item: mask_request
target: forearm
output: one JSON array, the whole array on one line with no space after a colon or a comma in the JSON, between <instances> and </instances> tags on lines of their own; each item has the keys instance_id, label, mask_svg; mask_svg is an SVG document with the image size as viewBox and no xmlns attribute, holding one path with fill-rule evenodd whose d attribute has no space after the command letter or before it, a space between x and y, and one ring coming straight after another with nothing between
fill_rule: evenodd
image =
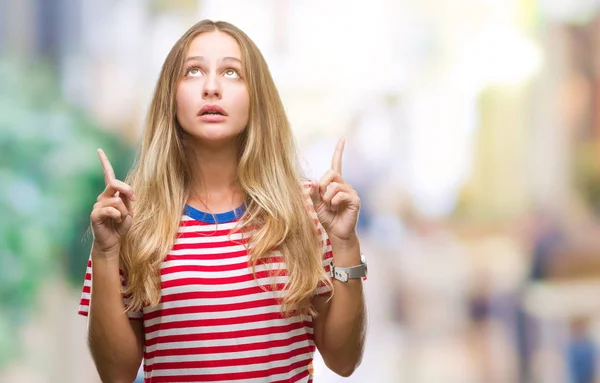
<instances>
[{"instance_id":1,"label":"forearm","mask_svg":"<svg viewBox=\"0 0 600 383\"><path fill-rule=\"evenodd\" d=\"M366 325L366 314L362 279L351 279L346 283L333 279L333 286L334 293L330 303L324 327L321 352L331 368L342 375L349 375L360 363L363 351ZM353 245L336 245L332 243L334 258L334 265L341 267L350 267L360 264L360 246L357 240Z\"/></svg>"},{"instance_id":2,"label":"forearm","mask_svg":"<svg viewBox=\"0 0 600 383\"><path fill-rule=\"evenodd\" d=\"M92 252L93 276L91 294L91 303L89 315L88 343L98 371L103 381L110 382L130 382L134 380L142 358L142 344L125 311L122 295L121 281L119 271L118 258L112 259L97 255Z\"/></svg>"}]
</instances>

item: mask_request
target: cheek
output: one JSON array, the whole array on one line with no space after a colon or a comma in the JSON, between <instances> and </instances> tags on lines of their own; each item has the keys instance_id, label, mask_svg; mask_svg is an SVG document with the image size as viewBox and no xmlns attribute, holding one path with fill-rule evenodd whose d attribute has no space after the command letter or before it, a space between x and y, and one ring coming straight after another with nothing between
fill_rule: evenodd
<instances>
[{"instance_id":1,"label":"cheek","mask_svg":"<svg viewBox=\"0 0 600 383\"><path fill-rule=\"evenodd\" d=\"M249 118L250 104L249 96L248 92L244 88L244 91L240 93L237 100L237 104L239 105L240 114L243 119L244 119L245 123L247 123Z\"/></svg>"},{"instance_id":2,"label":"cheek","mask_svg":"<svg viewBox=\"0 0 600 383\"><path fill-rule=\"evenodd\" d=\"M191 92L188 87L183 86L179 86L177 92L176 96L176 100L178 116L185 119L189 111L193 109L194 99Z\"/></svg>"}]
</instances>

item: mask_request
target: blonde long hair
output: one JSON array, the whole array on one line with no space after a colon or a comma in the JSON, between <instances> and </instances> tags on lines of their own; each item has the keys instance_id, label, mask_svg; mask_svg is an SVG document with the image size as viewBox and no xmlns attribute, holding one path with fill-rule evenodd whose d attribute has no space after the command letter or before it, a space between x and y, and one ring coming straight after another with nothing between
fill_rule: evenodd
<instances>
[{"instance_id":1,"label":"blonde long hair","mask_svg":"<svg viewBox=\"0 0 600 383\"><path fill-rule=\"evenodd\" d=\"M129 299L128 310L138 310L147 305L157 305L160 301L160 264L174 244L182 212L190 192L192 170L186 160L184 137L176 117L176 104L175 95L189 45L198 34L217 30L227 33L239 43L242 55L244 77L250 98L250 109L248 126L240 136L238 180L247 198L247 208L243 218L243 225L257 229L251 238L250 262L254 267L257 261L269 255L276 248L283 256L288 276L285 296L282 301L282 313L287 314L314 314L311 299L319 283L331 284L322 266L322 244L317 235L316 227L311 216L302 184L303 175L298 164L293 136L280 97L263 56L249 37L236 27L228 23L203 20L190 28L174 45L167 57L161 71L147 118L146 126L138 158L126 180L132 187L136 195L133 225L123 240L121 260L128 282L125 294Z\"/></svg>"}]
</instances>

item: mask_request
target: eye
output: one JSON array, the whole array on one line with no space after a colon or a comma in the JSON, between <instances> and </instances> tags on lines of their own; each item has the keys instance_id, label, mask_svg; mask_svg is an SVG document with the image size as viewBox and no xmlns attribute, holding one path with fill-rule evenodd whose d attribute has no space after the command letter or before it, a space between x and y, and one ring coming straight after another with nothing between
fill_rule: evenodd
<instances>
[{"instance_id":1,"label":"eye","mask_svg":"<svg viewBox=\"0 0 600 383\"><path fill-rule=\"evenodd\" d=\"M189 67L186 71L186 77L197 77L202 75L200 68L193 66L191 67Z\"/></svg>"},{"instance_id":2,"label":"eye","mask_svg":"<svg viewBox=\"0 0 600 383\"><path fill-rule=\"evenodd\" d=\"M229 78L240 78L239 72L237 70L230 68L228 69L226 69L223 73L224 77Z\"/></svg>"}]
</instances>

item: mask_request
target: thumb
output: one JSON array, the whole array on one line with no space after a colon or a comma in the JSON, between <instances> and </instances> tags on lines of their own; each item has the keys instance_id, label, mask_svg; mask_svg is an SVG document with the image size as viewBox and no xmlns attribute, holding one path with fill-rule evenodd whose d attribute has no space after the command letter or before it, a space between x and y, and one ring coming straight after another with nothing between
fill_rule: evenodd
<instances>
[{"instance_id":1,"label":"thumb","mask_svg":"<svg viewBox=\"0 0 600 383\"><path fill-rule=\"evenodd\" d=\"M319 185L317 181L311 180L309 184L310 186L309 195L315 207L319 205L321 202L321 198L319 190Z\"/></svg>"}]
</instances>

